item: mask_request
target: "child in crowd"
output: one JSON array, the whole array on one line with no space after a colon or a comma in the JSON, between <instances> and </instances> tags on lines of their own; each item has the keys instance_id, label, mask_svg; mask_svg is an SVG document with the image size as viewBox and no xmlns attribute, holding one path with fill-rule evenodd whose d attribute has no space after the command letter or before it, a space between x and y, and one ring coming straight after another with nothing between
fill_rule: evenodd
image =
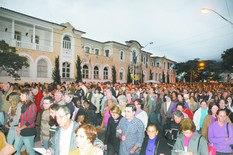
<instances>
[{"instance_id":1,"label":"child in crowd","mask_svg":"<svg viewBox=\"0 0 233 155\"><path fill-rule=\"evenodd\" d=\"M50 106L54 103L54 100L50 97L48 96L44 98L43 102L43 106L44 110L42 114L41 127L41 143L46 150L49 148L49 143L50 135L49 131L50 127L49 120L50 122L50 109L49 111Z\"/></svg>"}]
</instances>

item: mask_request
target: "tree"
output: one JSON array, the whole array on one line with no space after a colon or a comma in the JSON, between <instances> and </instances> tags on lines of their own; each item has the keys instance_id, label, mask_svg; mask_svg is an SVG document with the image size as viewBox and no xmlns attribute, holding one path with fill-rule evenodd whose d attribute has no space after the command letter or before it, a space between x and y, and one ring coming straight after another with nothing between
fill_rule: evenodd
<instances>
[{"instance_id":1,"label":"tree","mask_svg":"<svg viewBox=\"0 0 233 155\"><path fill-rule=\"evenodd\" d=\"M61 79L59 65L59 56L55 58L55 66L53 72L52 78L53 78L55 84L61 84Z\"/></svg>"},{"instance_id":2,"label":"tree","mask_svg":"<svg viewBox=\"0 0 233 155\"><path fill-rule=\"evenodd\" d=\"M133 82L132 81L130 70L130 66L128 66L127 81L128 84Z\"/></svg>"},{"instance_id":3,"label":"tree","mask_svg":"<svg viewBox=\"0 0 233 155\"><path fill-rule=\"evenodd\" d=\"M152 80L153 76L152 70L150 68L149 80Z\"/></svg>"},{"instance_id":4,"label":"tree","mask_svg":"<svg viewBox=\"0 0 233 155\"><path fill-rule=\"evenodd\" d=\"M81 61L79 56L77 54L76 68L76 82L82 82L82 78L81 67Z\"/></svg>"},{"instance_id":5,"label":"tree","mask_svg":"<svg viewBox=\"0 0 233 155\"><path fill-rule=\"evenodd\" d=\"M231 49L227 49L227 50L222 53L224 54L221 54L222 62L221 67L222 65L222 69L226 71L233 72L233 66L232 68L233 64L233 60L232 62L233 58L233 48L229 48Z\"/></svg>"},{"instance_id":6,"label":"tree","mask_svg":"<svg viewBox=\"0 0 233 155\"><path fill-rule=\"evenodd\" d=\"M170 83L170 79L169 72L167 72L167 83Z\"/></svg>"},{"instance_id":7,"label":"tree","mask_svg":"<svg viewBox=\"0 0 233 155\"><path fill-rule=\"evenodd\" d=\"M22 56L18 56L20 55L16 53L16 48L14 47L9 46L4 40L1 40L0 43L0 68L7 72L8 74L8 76L12 76L16 80L20 80L20 77L17 72L18 71L21 69L22 69L23 66L27 67L30 65L27 62L27 58Z\"/></svg>"},{"instance_id":8,"label":"tree","mask_svg":"<svg viewBox=\"0 0 233 155\"><path fill-rule=\"evenodd\" d=\"M112 83L115 84L116 82L116 70L114 64L112 67Z\"/></svg>"},{"instance_id":9,"label":"tree","mask_svg":"<svg viewBox=\"0 0 233 155\"><path fill-rule=\"evenodd\" d=\"M163 71L162 78L162 82L165 83L165 73Z\"/></svg>"}]
</instances>

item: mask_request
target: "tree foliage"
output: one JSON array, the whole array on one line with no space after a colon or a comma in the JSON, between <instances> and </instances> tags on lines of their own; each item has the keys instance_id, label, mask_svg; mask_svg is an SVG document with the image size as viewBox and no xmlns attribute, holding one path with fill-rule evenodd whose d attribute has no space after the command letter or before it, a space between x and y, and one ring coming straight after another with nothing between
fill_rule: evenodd
<instances>
[{"instance_id":1,"label":"tree foliage","mask_svg":"<svg viewBox=\"0 0 233 155\"><path fill-rule=\"evenodd\" d=\"M61 84L61 79L59 65L59 56L55 58L55 67L54 68L52 77L55 84Z\"/></svg>"},{"instance_id":2,"label":"tree foliage","mask_svg":"<svg viewBox=\"0 0 233 155\"><path fill-rule=\"evenodd\" d=\"M127 81L128 84L133 82L132 81L130 70L130 66L128 66Z\"/></svg>"},{"instance_id":3,"label":"tree foliage","mask_svg":"<svg viewBox=\"0 0 233 155\"><path fill-rule=\"evenodd\" d=\"M198 58L193 60L189 60L186 62L178 63L176 64L176 68L177 74L181 82L183 79L183 78L188 82L198 82L206 80L206 81L213 80L218 80L219 78L218 76L220 72L220 63L214 60L210 60L200 61L200 59ZM204 64L204 66L200 66L200 62Z\"/></svg>"},{"instance_id":4,"label":"tree foliage","mask_svg":"<svg viewBox=\"0 0 233 155\"><path fill-rule=\"evenodd\" d=\"M222 62L222 64L221 65L223 70L226 71L233 72L233 48L229 48L231 49L227 49L227 50L222 53L224 54L221 54Z\"/></svg>"},{"instance_id":5,"label":"tree foliage","mask_svg":"<svg viewBox=\"0 0 233 155\"><path fill-rule=\"evenodd\" d=\"M152 70L150 68L149 80L152 80L153 76Z\"/></svg>"},{"instance_id":6,"label":"tree foliage","mask_svg":"<svg viewBox=\"0 0 233 155\"><path fill-rule=\"evenodd\" d=\"M112 67L112 83L115 84L116 82L116 69L114 65Z\"/></svg>"},{"instance_id":7,"label":"tree foliage","mask_svg":"<svg viewBox=\"0 0 233 155\"><path fill-rule=\"evenodd\" d=\"M16 48L14 47L9 46L4 40L1 40L0 43L0 68L7 72L9 74L7 75L16 79L14 80L20 80L20 77L17 72L18 71L21 69L22 69L23 66L27 67L30 65L27 62L27 58L22 56L18 56L20 55L16 53Z\"/></svg>"},{"instance_id":8,"label":"tree foliage","mask_svg":"<svg viewBox=\"0 0 233 155\"><path fill-rule=\"evenodd\" d=\"M81 65L81 61L79 56L77 54L76 68L76 82L82 82L82 78Z\"/></svg>"}]
</instances>

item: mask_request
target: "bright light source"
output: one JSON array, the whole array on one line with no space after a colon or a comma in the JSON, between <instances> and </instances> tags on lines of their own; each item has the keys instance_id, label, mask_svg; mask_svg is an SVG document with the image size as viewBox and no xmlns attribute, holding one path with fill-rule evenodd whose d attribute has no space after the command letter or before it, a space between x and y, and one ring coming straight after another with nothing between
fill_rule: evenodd
<instances>
[{"instance_id":1,"label":"bright light source","mask_svg":"<svg viewBox=\"0 0 233 155\"><path fill-rule=\"evenodd\" d=\"M209 11L209 9L207 8L203 8L201 9L202 13L208 13Z\"/></svg>"}]
</instances>

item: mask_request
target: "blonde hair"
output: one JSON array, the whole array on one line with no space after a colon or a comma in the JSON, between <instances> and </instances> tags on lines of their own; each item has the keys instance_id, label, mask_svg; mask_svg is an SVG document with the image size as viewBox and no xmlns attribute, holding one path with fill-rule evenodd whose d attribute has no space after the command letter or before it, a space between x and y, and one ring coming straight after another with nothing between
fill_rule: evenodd
<instances>
[{"instance_id":1,"label":"blonde hair","mask_svg":"<svg viewBox=\"0 0 233 155\"><path fill-rule=\"evenodd\" d=\"M16 92L11 92L13 93L9 94L9 102L11 106L11 111L10 115L13 116L17 115L16 114L17 106L20 101L20 97L18 93Z\"/></svg>"}]
</instances>

